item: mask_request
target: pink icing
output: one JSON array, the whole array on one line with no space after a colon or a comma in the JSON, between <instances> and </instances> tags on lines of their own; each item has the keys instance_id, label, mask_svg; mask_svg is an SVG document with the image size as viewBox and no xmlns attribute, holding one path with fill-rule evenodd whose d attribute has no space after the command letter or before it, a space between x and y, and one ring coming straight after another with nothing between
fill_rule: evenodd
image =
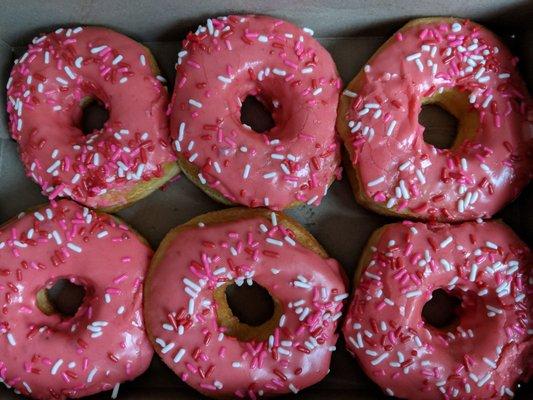
<instances>
[{"instance_id":1,"label":"pink icing","mask_svg":"<svg viewBox=\"0 0 533 400\"><path fill-rule=\"evenodd\" d=\"M193 227L181 232L173 239L154 273L147 282L146 321L149 333L156 342L156 350L168 366L187 383L202 393L213 397L230 396L255 398L263 395L296 392L319 381L328 373L331 353L335 349L337 320L341 315L344 299L348 297L338 263L332 259L324 259L292 239L293 232L277 222L277 216L272 212L272 221L259 217L221 224ZM256 282L265 288L281 303L283 313L274 332L267 341L242 342L224 334L224 329L217 324L213 291L216 286L232 280L241 285Z\"/></svg>"},{"instance_id":2,"label":"pink icing","mask_svg":"<svg viewBox=\"0 0 533 400\"><path fill-rule=\"evenodd\" d=\"M0 380L24 395L40 399L63 399L67 397L80 397L111 389L115 398L121 382L134 379L148 368L153 352L144 331L141 308L142 302L142 281L153 252L129 228L105 214L98 214L67 200L60 201L23 215L0 228ZM73 318L63 318L57 314L47 316L36 306L36 295L41 289L50 287L59 279L66 279L85 288L86 295L81 306Z\"/></svg>"},{"instance_id":3,"label":"pink icing","mask_svg":"<svg viewBox=\"0 0 533 400\"><path fill-rule=\"evenodd\" d=\"M176 68L176 83L172 101L171 130L175 148L180 156L197 166L199 181L221 193L229 201L253 207L266 206L275 209L282 209L297 201L318 205L336 174L340 174L339 163L339 148L335 136L335 123L340 83L335 65L327 51L311 37L312 31L299 28L287 22L269 17L248 15L223 17L208 20L207 27L200 26L195 33L190 33L183 42L183 50L179 52ZM255 133L240 123L241 102L249 95L258 96L272 112L276 126L266 134Z\"/></svg>"},{"instance_id":4,"label":"pink icing","mask_svg":"<svg viewBox=\"0 0 533 400\"><path fill-rule=\"evenodd\" d=\"M517 380L528 375L527 361L533 347L530 325L531 315L531 256L529 250L508 227L498 222L471 222L460 225L410 223L405 222L385 226L363 269L343 330L348 349L358 358L365 372L391 396L413 399L481 399L511 397ZM439 329L426 324L421 317L422 308L431 297L433 291L441 288L462 300L458 326L446 329Z\"/></svg>"},{"instance_id":5,"label":"pink icing","mask_svg":"<svg viewBox=\"0 0 533 400\"><path fill-rule=\"evenodd\" d=\"M90 207L107 207L125 203L125 193L138 183L163 175L162 164L175 160L168 143L167 93L160 81L162 77L155 77L150 67L151 59L147 49L125 36L104 28L82 27L73 29L58 29L53 33L35 38L21 58L15 62L8 84L8 109L12 137L19 142L22 160L28 175L41 186L43 193L51 199L67 196ZM97 97L109 111L109 118L102 129L84 136L78 126L82 113L80 103L86 96ZM114 199L105 198L105 194L113 194Z\"/></svg>"},{"instance_id":6,"label":"pink icing","mask_svg":"<svg viewBox=\"0 0 533 400\"><path fill-rule=\"evenodd\" d=\"M437 23L417 25L394 37L396 41L377 53L365 68L361 88L357 94L348 90L343 93L350 98L350 107L345 118L353 137L346 143L351 150L351 160L360 177L361 189L368 198L395 213L442 220L470 220L480 217L490 217L505 204L517 196L530 179L531 167L528 156L531 149L531 123L527 121L526 110L529 99L526 89L516 70L517 61L492 33L475 24L462 20L451 23ZM479 115L479 128L472 139L464 142L452 151L437 149L423 141L424 127L417 122L422 99L438 91L452 88L467 93L471 106Z\"/></svg>"}]
</instances>

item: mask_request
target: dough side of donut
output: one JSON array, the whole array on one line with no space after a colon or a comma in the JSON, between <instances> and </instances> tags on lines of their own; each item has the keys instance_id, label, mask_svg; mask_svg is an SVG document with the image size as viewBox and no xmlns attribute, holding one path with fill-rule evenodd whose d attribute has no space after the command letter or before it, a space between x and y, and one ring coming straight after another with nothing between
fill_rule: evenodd
<instances>
[{"instance_id":1,"label":"dough side of donut","mask_svg":"<svg viewBox=\"0 0 533 400\"><path fill-rule=\"evenodd\" d=\"M192 163L191 163L182 156L178 156L178 164L181 172L199 188L210 197L214 200L225 205L232 206L238 206L238 204L230 201L225 197L218 191L214 189L207 184L203 184L198 177L199 169ZM285 209L289 209L295 207L305 204L304 202L298 201L294 201L288 205ZM328 185L328 190L335 180L334 177Z\"/></svg>"},{"instance_id":2,"label":"dough side of donut","mask_svg":"<svg viewBox=\"0 0 533 400\"><path fill-rule=\"evenodd\" d=\"M169 180L179 174L180 170L177 163L173 162L162 164L163 175L158 178L153 178L148 181L142 181L136 184L126 192L112 190L107 193L104 197L106 203L108 202L112 204L124 201L123 203L108 207L102 207L97 209L104 212L116 212L130 206L134 203L146 197L169 181Z\"/></svg>"},{"instance_id":3,"label":"dough side of donut","mask_svg":"<svg viewBox=\"0 0 533 400\"><path fill-rule=\"evenodd\" d=\"M349 156L349 161L345 163L345 170L349 180L355 197L358 203L366 208L385 216L393 216L419 220L420 216L405 209L400 211L387 208L384 203L378 203L368 196L362 187L358 168L352 164L353 150L349 143L352 134L346 122L345 116L350 106L352 99L341 94L339 104L337 122L337 130L343 140L345 149ZM455 141L450 150L456 148L464 141L471 138L475 135L479 121L478 111L470 109L467 95L456 90L448 90L441 93L436 93L431 97L422 99L422 105L435 104L440 106L454 116L459 122ZM396 34L406 31L419 25L438 23L466 22L464 19L451 17L430 17L414 19L410 21L391 36L374 54L365 64L370 64L377 55L388 47L397 45ZM365 73L362 68L348 85L346 89L357 93L363 84ZM482 26L469 20L472 25Z\"/></svg>"}]
</instances>

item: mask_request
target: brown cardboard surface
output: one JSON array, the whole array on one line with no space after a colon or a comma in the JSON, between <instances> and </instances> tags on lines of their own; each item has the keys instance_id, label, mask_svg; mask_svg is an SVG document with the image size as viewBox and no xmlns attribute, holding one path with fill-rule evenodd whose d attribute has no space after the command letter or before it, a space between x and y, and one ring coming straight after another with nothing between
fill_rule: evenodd
<instances>
[{"instance_id":1,"label":"brown cardboard surface","mask_svg":"<svg viewBox=\"0 0 533 400\"><path fill-rule=\"evenodd\" d=\"M533 4L520 1L449 1L447 7L440 2L431 7L423 2L377 1L365 8L362 1L307 1L293 7L280 8L281 1L262 2L240 1L200 2L192 8L170 1L143 2L114 1L106 7L107 1L80 1L76 7L68 7L67 1L50 1L39 5L33 1L21 2L7 1L0 6L0 83L3 90L12 59L8 44L15 45L14 54L21 54L25 47L20 47L36 33L63 24L88 23L108 25L136 38L145 38L144 42L153 52L168 82L174 81L174 64L182 35L173 34L190 28L207 16L225 13L229 10L262 12L284 17L302 25L313 27L319 36L324 32L341 34L379 26L394 18L395 23L387 27L383 36L356 36L319 39L333 55L344 82L348 82L351 78L400 22L408 16L446 14L485 18L502 13L502 19L493 25L505 24L506 13L512 8L516 10L516 25L505 28L521 32L519 22L527 23L533 9ZM353 276L358 257L372 231L392 219L375 214L355 204L347 179L333 183L328 195L318 208L304 206L288 211L307 227L329 253L343 265L349 277ZM205 195L183 176L163 191L159 190L118 214L146 237L154 248L170 229L201 213L223 208ZM9 139L6 130L5 93L0 98L0 224L25 209L47 200L40 195L38 186L25 177L15 143ZM339 340L328 377L324 381L289 398L319 399L327 397L338 399L372 399L385 398L377 387L363 374L356 361L344 349L344 343ZM135 381L123 385L119 399L137 400L201 399L155 357L148 372ZM501 217L529 242L533 240L533 194L530 186L518 199L501 213ZM533 30L513 38L506 36L512 47L523 59L522 70L531 81L533 74ZM15 395L0 387L0 399L16 399ZM95 399L109 399L109 393L89 397ZM517 398L527 399L525 391L521 389ZM166 41L152 41L162 36ZM168 14L160 10L173 9ZM439 125L440 121L435 119L432 124Z\"/></svg>"}]
</instances>

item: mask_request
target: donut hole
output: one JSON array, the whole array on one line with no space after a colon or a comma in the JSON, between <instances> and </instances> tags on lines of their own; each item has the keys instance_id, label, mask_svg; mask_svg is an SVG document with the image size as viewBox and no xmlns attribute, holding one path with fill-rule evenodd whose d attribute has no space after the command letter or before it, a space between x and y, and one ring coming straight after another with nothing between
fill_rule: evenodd
<instances>
[{"instance_id":1,"label":"donut hole","mask_svg":"<svg viewBox=\"0 0 533 400\"><path fill-rule=\"evenodd\" d=\"M458 120L453 115L437 104L427 104L422 106L418 119L419 123L424 127L424 141L428 144L440 149L448 149L452 148L457 138Z\"/></svg>"},{"instance_id":2,"label":"donut hole","mask_svg":"<svg viewBox=\"0 0 533 400\"><path fill-rule=\"evenodd\" d=\"M460 299L442 289L436 289L432 294L432 298L427 302L425 304L422 310L422 317L425 323L439 330L445 330L453 327L458 324L459 320L459 313L458 313L461 303Z\"/></svg>"},{"instance_id":3,"label":"donut hole","mask_svg":"<svg viewBox=\"0 0 533 400\"><path fill-rule=\"evenodd\" d=\"M430 97L422 99L422 103L418 117L418 123L424 127L423 138L424 142L438 149L457 149L465 140L470 139L474 136L477 130L479 122L479 115L469 102L468 93L454 89L448 89L437 93Z\"/></svg>"},{"instance_id":4,"label":"donut hole","mask_svg":"<svg viewBox=\"0 0 533 400\"><path fill-rule=\"evenodd\" d=\"M269 131L275 127L275 121L273 117L271 109L267 107L266 103L260 97L249 95L242 102L240 113L240 120L242 124L257 133L264 133Z\"/></svg>"},{"instance_id":5,"label":"donut hole","mask_svg":"<svg viewBox=\"0 0 533 400\"><path fill-rule=\"evenodd\" d=\"M267 289L254 282L250 286L245 281L241 286L234 283L229 283L221 286L215 290L214 296L217 303L217 320L220 326L225 327L227 335L234 337L242 341L259 340L266 340L273 332L278 323L281 316L281 308L278 303L270 294Z\"/></svg>"},{"instance_id":6,"label":"donut hole","mask_svg":"<svg viewBox=\"0 0 533 400\"><path fill-rule=\"evenodd\" d=\"M106 108L103 102L96 98L91 97L84 99L81 106L82 112L80 120L80 128L84 135L86 135L102 129L109 118L109 112Z\"/></svg>"},{"instance_id":7,"label":"donut hole","mask_svg":"<svg viewBox=\"0 0 533 400\"><path fill-rule=\"evenodd\" d=\"M58 279L51 287L41 289L37 294L37 300L36 304L40 311L47 315L51 315L58 314L65 318L73 317L77 313L83 302L86 295L86 291L85 287L73 283L67 279Z\"/></svg>"}]
</instances>

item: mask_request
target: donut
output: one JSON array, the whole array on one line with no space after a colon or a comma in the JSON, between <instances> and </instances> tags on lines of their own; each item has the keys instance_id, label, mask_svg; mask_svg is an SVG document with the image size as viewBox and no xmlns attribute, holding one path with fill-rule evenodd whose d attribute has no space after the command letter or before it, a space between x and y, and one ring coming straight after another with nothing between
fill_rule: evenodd
<instances>
[{"instance_id":1,"label":"donut","mask_svg":"<svg viewBox=\"0 0 533 400\"><path fill-rule=\"evenodd\" d=\"M532 260L530 251L511 229L499 221L481 222L467 222L457 225L438 223L429 225L405 221L384 226L373 234L361 258L355 279L356 289L346 317L343 332L349 352L356 356L363 369L388 395L408 399L491 399L512 397L517 380L527 378L533 345L530 326L532 305L531 300ZM459 300L461 305L455 309L456 319L437 327L428 322L422 312L424 306L438 289ZM444 311L442 307L435 310L437 314Z\"/></svg>"},{"instance_id":2,"label":"donut","mask_svg":"<svg viewBox=\"0 0 533 400\"><path fill-rule=\"evenodd\" d=\"M340 176L340 150L335 130L336 113L341 82L331 56L312 36L313 32L308 28L301 29L285 21L265 16L245 15L207 19L207 24L188 34L178 55L175 86L171 102L171 134L181 169L193 182L214 199L228 205L237 204L253 207L263 206L277 210L303 203L318 205L335 178ZM255 97L271 114L276 126L260 134L241 122L241 105L248 96Z\"/></svg>"},{"instance_id":3,"label":"donut","mask_svg":"<svg viewBox=\"0 0 533 400\"><path fill-rule=\"evenodd\" d=\"M296 392L319 381L328 373L331 356L337 339L336 326L341 314L344 301L348 296L339 264L327 256L326 252L306 230L296 222L281 214L262 209L233 208L201 215L171 231L165 238L154 256L145 285L145 318L148 335L160 357L186 383L205 395L214 398L253 398ZM240 320L230 307L226 289L233 285L246 287L255 283L266 289L272 298L274 308L271 318L262 323L249 324Z\"/></svg>"},{"instance_id":4,"label":"donut","mask_svg":"<svg viewBox=\"0 0 533 400\"><path fill-rule=\"evenodd\" d=\"M95 27L79 27L72 29L59 29L52 33L36 37L22 56L16 61L7 84L9 122L10 132L19 145L20 153L27 175L40 185L44 194L52 200L58 197L68 197L84 205L108 211L118 210L148 195L177 174L178 169L170 143L167 116L168 96L154 59L147 48L125 36L105 28ZM84 107L95 101L100 101L108 111L109 117L102 129L84 135L80 127Z\"/></svg>"},{"instance_id":5,"label":"donut","mask_svg":"<svg viewBox=\"0 0 533 400\"><path fill-rule=\"evenodd\" d=\"M104 213L98 213L69 200L63 199L22 214L0 227L0 381L20 394L37 399L61 399L81 397L112 389L112 398L116 398L121 382L134 379L148 368L153 352L144 330L142 314L142 283L153 252L145 241L121 221ZM61 310L51 299L48 290L62 279L82 288L85 293L79 309L72 316L62 315Z\"/></svg>"},{"instance_id":6,"label":"donut","mask_svg":"<svg viewBox=\"0 0 533 400\"><path fill-rule=\"evenodd\" d=\"M527 117L527 110L531 103L527 90L516 69L517 61L493 33L473 22L455 18L424 18L411 21L402 28L381 47L348 86L341 96L337 126L350 158L347 169L355 196L359 203L379 213L418 219L448 222L490 217L517 196L530 179L532 171L530 157L532 146L531 123ZM457 118L458 128L454 145L448 149L439 149L423 140L424 127L417 122L422 105L436 104Z\"/></svg>"}]
</instances>

